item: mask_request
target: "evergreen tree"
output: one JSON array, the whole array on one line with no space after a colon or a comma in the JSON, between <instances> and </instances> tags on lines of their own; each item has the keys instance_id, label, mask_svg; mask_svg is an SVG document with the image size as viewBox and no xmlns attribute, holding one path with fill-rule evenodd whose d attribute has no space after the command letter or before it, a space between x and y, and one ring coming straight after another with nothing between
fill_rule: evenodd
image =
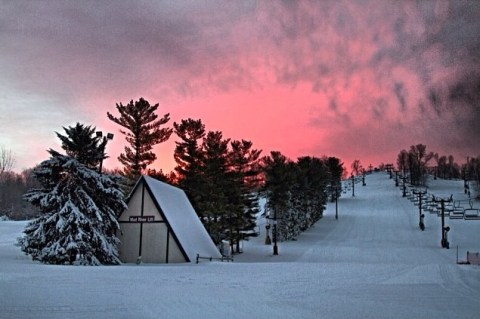
<instances>
[{"instance_id":1,"label":"evergreen tree","mask_svg":"<svg viewBox=\"0 0 480 319\"><path fill-rule=\"evenodd\" d=\"M272 151L270 155L262 158L265 181L263 191L267 199L267 208L269 212L269 218L277 220L277 234L272 230L273 236L277 236L279 240L287 240L292 239L292 235L295 231L292 226L294 218L291 216L292 212L290 203L291 197L291 189L294 177L293 172L294 165L291 161L278 151Z\"/></svg>"},{"instance_id":2,"label":"evergreen tree","mask_svg":"<svg viewBox=\"0 0 480 319\"><path fill-rule=\"evenodd\" d=\"M173 131L171 128L160 128L170 120L169 113L165 114L162 118L158 119L158 115L154 113L158 109L159 104L152 105L147 101L142 98L135 102L132 100L126 106L121 103L115 105L121 116L116 117L107 111L108 118L126 129L119 131L126 136L126 140L130 146L125 146L125 152L120 155L118 159L124 166L124 171L125 175L135 181L157 157L152 151L154 145L167 141Z\"/></svg>"},{"instance_id":3,"label":"evergreen tree","mask_svg":"<svg viewBox=\"0 0 480 319\"><path fill-rule=\"evenodd\" d=\"M320 159L313 157L306 156L299 158L296 164L296 181L292 196L296 198L296 202L301 218L299 218L300 230L303 231L309 228L323 216L324 206L326 202L327 198L328 172L325 164Z\"/></svg>"},{"instance_id":4,"label":"evergreen tree","mask_svg":"<svg viewBox=\"0 0 480 319\"><path fill-rule=\"evenodd\" d=\"M51 158L43 162L34 169L34 174L42 187L32 190L23 195L26 200L39 208L41 216L29 223L24 230L24 237L19 239L20 248L35 260L51 264L97 265L102 264L119 264L116 232L120 229L116 218L126 207L123 198L123 194L114 177L107 175L102 175L86 166L75 159L61 154L53 150L49 150Z\"/></svg>"},{"instance_id":5,"label":"evergreen tree","mask_svg":"<svg viewBox=\"0 0 480 319\"><path fill-rule=\"evenodd\" d=\"M252 191L253 184L258 183L258 159L260 152L252 149L252 143L248 141L234 141L229 144L230 139L223 139L222 132L206 132L204 124L199 120L188 119L174 124L174 130L179 139L176 143L174 157L177 164L175 168L177 183L187 194L202 222L216 244L227 238L232 245L237 244L237 252L239 248L239 241L244 238L242 231L252 230L255 226L255 215L258 209L258 199Z\"/></svg>"},{"instance_id":6,"label":"evergreen tree","mask_svg":"<svg viewBox=\"0 0 480 319\"><path fill-rule=\"evenodd\" d=\"M342 163L338 159L333 157L321 159L307 156L299 158L296 163L291 161L279 152L271 152L271 156L262 158L265 182L263 191L267 199L267 207L269 211L269 218L277 219L277 235L280 240L295 240L300 233L313 225L322 217L328 195L327 190L332 190L332 185L336 186L340 184L340 180L343 170Z\"/></svg>"},{"instance_id":7,"label":"evergreen tree","mask_svg":"<svg viewBox=\"0 0 480 319\"><path fill-rule=\"evenodd\" d=\"M66 134L65 136L57 132L56 133L57 137L61 140L63 149L65 150L67 155L78 160L79 162L92 169L96 168L105 157L104 152L107 140L95 135L96 127L84 126L83 124L77 123L74 127L70 126L67 128L63 127Z\"/></svg>"},{"instance_id":8,"label":"evergreen tree","mask_svg":"<svg viewBox=\"0 0 480 319\"><path fill-rule=\"evenodd\" d=\"M323 160L327 167L329 176L328 194L331 198L331 202L334 202L336 197L337 199L341 193L341 180L344 173L343 163L338 158L334 157L328 157L323 159Z\"/></svg>"},{"instance_id":9,"label":"evergreen tree","mask_svg":"<svg viewBox=\"0 0 480 319\"><path fill-rule=\"evenodd\" d=\"M206 136L203 140L204 162L202 194L203 196L202 201L197 202L198 210L202 212L203 220L205 226L215 243L219 243L223 240L229 237L235 227L235 222L232 214L239 200L231 201L233 195L237 195L236 190L236 186L233 181L232 175L228 171L228 147L229 139L223 139L222 132L216 131L214 132L208 132Z\"/></svg>"},{"instance_id":10,"label":"evergreen tree","mask_svg":"<svg viewBox=\"0 0 480 319\"><path fill-rule=\"evenodd\" d=\"M183 189L186 192L193 205L198 200L202 176L203 172L204 152L202 148L202 142L206 133L204 124L199 120L188 119L173 124L175 134L179 137L180 141L175 141L176 145L174 153L174 159L177 164L175 170L179 187Z\"/></svg>"},{"instance_id":11,"label":"evergreen tree","mask_svg":"<svg viewBox=\"0 0 480 319\"><path fill-rule=\"evenodd\" d=\"M174 172L170 172L169 174L165 174L161 169L157 171L156 169L148 169L146 173L146 175L156 179L173 185L176 184L176 176Z\"/></svg>"},{"instance_id":12,"label":"evergreen tree","mask_svg":"<svg viewBox=\"0 0 480 319\"><path fill-rule=\"evenodd\" d=\"M244 140L240 141L231 141L231 150L229 156L230 175L233 179L230 202L235 205L232 212L233 217L232 220L233 228L230 237L232 248L234 243L236 244L236 253L240 250L240 240L246 239L242 232L248 233L253 231L256 225L256 216L259 211L258 202L258 191L260 170L259 161L261 150L252 149L253 144L249 141Z\"/></svg>"}]
</instances>

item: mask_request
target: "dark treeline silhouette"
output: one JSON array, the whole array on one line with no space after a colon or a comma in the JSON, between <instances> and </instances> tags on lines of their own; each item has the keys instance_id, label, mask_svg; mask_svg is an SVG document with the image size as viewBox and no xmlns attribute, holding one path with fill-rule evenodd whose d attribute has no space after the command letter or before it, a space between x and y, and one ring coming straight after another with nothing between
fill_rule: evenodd
<instances>
[{"instance_id":1,"label":"dark treeline silhouette","mask_svg":"<svg viewBox=\"0 0 480 319\"><path fill-rule=\"evenodd\" d=\"M7 216L9 219L18 220L30 219L38 215L38 210L27 202L23 200L23 194L29 189L36 187L38 183L32 173L32 169L27 169L18 174L11 171L6 171L0 174L0 216Z\"/></svg>"},{"instance_id":2,"label":"dark treeline silhouette","mask_svg":"<svg viewBox=\"0 0 480 319\"><path fill-rule=\"evenodd\" d=\"M124 168L102 171L102 160L107 157L105 151L106 140L97 135L94 127L78 123L72 127L64 127L65 135L56 133L62 142L63 154L50 150L51 158L35 168L16 174L10 170L12 159L10 153L0 152L10 156L0 170L0 215L5 215L12 219L22 219L38 217L26 230L26 236L22 244L23 249L33 257L48 263L78 263L83 264L118 263L115 247L114 224L96 228L94 219L107 212L107 219L113 221L120 212L122 198L113 199L107 196L109 186L117 194L127 195L140 174L147 175L180 187L185 191L205 227L216 244L228 241L232 252L239 252L241 241L258 234L256 222L259 214L263 212L268 222L276 226L275 240L295 240L301 233L314 225L323 215L327 200L334 201L341 193L341 180L346 172L339 158L325 156L320 158L308 156L300 157L294 162L278 151L272 151L269 155L261 157L261 150L255 149L252 142L247 140L233 140L223 136L221 131L208 131L200 119L186 119L173 123L173 128L164 127L170 120L169 113L160 118L156 115L158 104L152 105L142 98L124 105L117 103L118 118L107 112L108 118L123 128L119 131L125 136L126 147L118 159ZM407 176L413 185L425 185L427 174L440 178L457 178L480 183L480 156L470 158L461 166L455 163L453 156L446 156L428 151L426 145L418 144L399 152L397 159L397 169ZM36 228L39 223L54 229L52 221L65 220L74 220L76 216L82 220L93 220L82 232L93 232L109 244L114 254L110 255L84 240L77 243L70 242L69 247L84 247L64 253L63 259L52 259L50 255L40 255L31 247L38 247L40 242L46 245L55 239L46 233L42 238L35 238ZM167 141L173 133L177 138L173 156L176 163L174 171L166 174L161 170L148 168L158 157L152 150L154 145ZM80 199L70 219L65 214L69 196L77 196L79 192L92 204L86 205ZM58 205L49 206L37 199L58 190ZM357 175L364 171L358 159L352 163L352 171ZM260 211L259 201L262 196L266 199L265 212ZM69 237L74 238L73 227ZM24 199L36 205L36 209Z\"/></svg>"},{"instance_id":3,"label":"dark treeline silhouette","mask_svg":"<svg viewBox=\"0 0 480 319\"><path fill-rule=\"evenodd\" d=\"M216 244L228 239L233 251L239 251L240 240L245 239L246 235L252 233L256 225L256 215L258 211L258 189L260 181L260 173L259 158L261 151L253 148L251 141L225 139L220 131L206 131L205 126L201 120L186 119L174 124L174 132L178 137L174 154L174 158L177 164L175 171L168 176L169 181L184 189L208 232Z\"/></svg>"},{"instance_id":4,"label":"dark treeline silhouette","mask_svg":"<svg viewBox=\"0 0 480 319\"><path fill-rule=\"evenodd\" d=\"M5 216L11 219L25 219L30 218L36 215L36 210L22 200L22 196L28 188L35 186L35 180L32 176L31 169L22 171L22 173L18 174L12 171L15 161L13 153L2 145L0 145L0 216Z\"/></svg>"},{"instance_id":5,"label":"dark treeline silhouette","mask_svg":"<svg viewBox=\"0 0 480 319\"><path fill-rule=\"evenodd\" d=\"M478 195L478 185L480 185L480 156L476 157L468 158L466 163L461 165L457 163L452 155L441 155L438 153L428 152L426 145L420 144L410 146L410 150L401 150L397 157L397 169L409 178L410 183L417 186L426 185L427 175L432 175L436 178L449 179L463 179L466 186L468 181L473 182L473 186L477 187L477 197Z\"/></svg>"},{"instance_id":6,"label":"dark treeline silhouette","mask_svg":"<svg viewBox=\"0 0 480 319\"><path fill-rule=\"evenodd\" d=\"M261 195L267 199L268 218L272 219L275 211L278 222L280 240L294 239L321 218L328 199L332 200L341 193L341 179L344 174L343 163L336 157L300 157L294 163L279 152L273 152L268 156L261 157L261 150L255 149L251 141L226 139L220 131L207 131L201 120L185 119L173 124L173 128L164 127L170 118L168 113L161 117L156 116L158 104L152 105L142 98L138 101L131 101L127 105L117 104L118 117L107 112L108 118L120 126L127 145L118 159L124 169L104 170L104 175L121 177L126 196L139 175L144 174L173 184L185 190L199 216L215 243L228 241L233 251L240 251L240 241L256 234L256 220L260 212L259 201ZM102 160L106 158L105 149L106 140L96 137L94 127L78 123L73 127L64 128L66 135L56 134L62 142L62 147L66 154L62 158L74 158L89 169L100 172ZM30 170L17 176L13 173L3 174L0 184L1 195L0 212L14 218L17 214L25 218L39 213L23 200L21 195L38 186ZM176 163L174 171L165 175L164 171L147 168L158 157L152 150L154 145L167 141L174 132L177 138L173 156Z\"/></svg>"},{"instance_id":7,"label":"dark treeline silhouette","mask_svg":"<svg viewBox=\"0 0 480 319\"><path fill-rule=\"evenodd\" d=\"M121 131L128 145L118 159L124 169L105 170L106 175L123 177L123 189L127 195L138 175L144 174L173 184L185 190L199 216L215 243L227 240L234 252L240 251L240 241L256 234L256 220L260 212L259 201L260 196L266 196L269 218L273 218L273 210L278 212L279 240L294 239L322 217L326 201L330 197L332 201L340 192L340 183L344 170L341 161L334 157L317 158L305 156L294 162L288 159L279 152L273 152L268 156L261 158L261 150L254 149L252 141L226 139L220 131L207 131L201 120L186 119L174 124L172 129L161 127L169 121L169 113L160 118L155 113L159 104L152 105L142 98L124 105L117 103L118 118L107 112L108 118L122 127ZM78 123L72 127L64 127L65 135L56 133L62 142L65 155L50 152L53 158L74 159L91 170L98 171L102 161L106 157L105 150L106 140L95 135L95 127ZM31 189L37 189L42 185L34 178L54 178L58 172L50 169L51 177L39 174L40 166L33 174L31 169L19 175L9 172L3 173L0 182L0 212L12 218L21 219L41 214L21 197L26 193L31 194ZM152 151L153 145L167 141L172 132L178 137L173 155L177 165L173 172L166 174L161 170L147 168L157 157Z\"/></svg>"},{"instance_id":8,"label":"dark treeline silhouette","mask_svg":"<svg viewBox=\"0 0 480 319\"><path fill-rule=\"evenodd\" d=\"M424 185L426 182L427 164L434 156L434 152L427 152L427 147L421 143L416 145L412 145L408 151L404 150L400 151L400 152L397 158L397 166L398 170L403 172L404 174L409 173L410 183L413 185Z\"/></svg>"},{"instance_id":9,"label":"dark treeline silhouette","mask_svg":"<svg viewBox=\"0 0 480 319\"><path fill-rule=\"evenodd\" d=\"M475 187L476 187L476 197L480 199L480 156L476 156L478 157L467 158L467 162L466 164L462 166L461 171L462 177L463 177L465 181L471 181L475 182L471 185ZM472 191L469 189L465 191ZM468 183L466 187L469 187Z\"/></svg>"},{"instance_id":10,"label":"dark treeline silhouette","mask_svg":"<svg viewBox=\"0 0 480 319\"><path fill-rule=\"evenodd\" d=\"M330 193L335 192L339 195L340 186L343 169L342 163L337 158L331 157L318 158L309 156L301 157L295 162L290 160L279 152L275 151L262 159L262 167L264 174L264 184L262 190L267 200L268 219L272 220L277 223L277 234L279 240L294 240L303 231L309 228L322 217L326 202Z\"/></svg>"},{"instance_id":11,"label":"dark treeline silhouette","mask_svg":"<svg viewBox=\"0 0 480 319\"><path fill-rule=\"evenodd\" d=\"M461 170L461 166L454 161L454 157L451 155L445 156L447 155L440 155L437 153L433 156L436 163L436 168L434 174L438 177L444 179L455 179L462 178Z\"/></svg>"}]
</instances>

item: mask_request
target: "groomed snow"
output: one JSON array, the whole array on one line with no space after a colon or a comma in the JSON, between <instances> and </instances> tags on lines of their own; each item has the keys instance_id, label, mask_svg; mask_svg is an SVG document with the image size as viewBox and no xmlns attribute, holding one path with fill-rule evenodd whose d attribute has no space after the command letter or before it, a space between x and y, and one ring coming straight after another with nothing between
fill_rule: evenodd
<instances>
[{"instance_id":1,"label":"groomed snow","mask_svg":"<svg viewBox=\"0 0 480 319\"><path fill-rule=\"evenodd\" d=\"M401 191L384 172L367 176L367 186L355 185L355 198L348 192L339 201L339 219L335 220L335 205L329 204L324 218L294 242L279 243L280 256L272 256L272 247L263 245L265 235L263 226L261 235L244 245L244 253L236 256L233 263L203 262L199 264L102 266L96 267L51 266L33 262L13 245L26 223L7 221L0 222L0 318L241 318L480 318L480 266L456 265L456 248L458 244L460 260L465 259L466 251L480 251L480 221L445 220L450 227L450 250L440 248L440 219L435 215L425 213L426 230L422 232L418 227L418 208L401 195ZM458 193L461 197L462 184L442 182L430 187L445 194Z\"/></svg>"}]
</instances>

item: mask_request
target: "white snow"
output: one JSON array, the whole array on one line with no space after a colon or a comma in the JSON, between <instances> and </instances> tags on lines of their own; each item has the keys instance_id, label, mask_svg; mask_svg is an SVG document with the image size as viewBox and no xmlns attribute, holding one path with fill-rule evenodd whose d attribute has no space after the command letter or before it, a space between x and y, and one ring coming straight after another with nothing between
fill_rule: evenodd
<instances>
[{"instance_id":1,"label":"white snow","mask_svg":"<svg viewBox=\"0 0 480 319\"><path fill-rule=\"evenodd\" d=\"M261 225L262 235L244 244L244 253L236 256L233 263L210 262L158 265L153 264L87 267L42 265L23 255L14 244L26 222L0 221L0 318L256 318L480 318L480 266L456 265L456 248L458 244L460 260L466 259L466 251L480 251L480 220L445 220L451 228L449 236L451 250L440 248L440 220L436 214L425 213L426 231L420 231L418 225L418 208L401 195L401 187L396 188L385 172L367 176L367 186L355 185L355 198L348 192L339 200L339 219L335 220L335 204L329 204L323 219L293 242L279 243L279 256L272 256L272 247L264 245L265 228ZM431 189L443 194L461 193L463 189L443 181Z\"/></svg>"}]
</instances>

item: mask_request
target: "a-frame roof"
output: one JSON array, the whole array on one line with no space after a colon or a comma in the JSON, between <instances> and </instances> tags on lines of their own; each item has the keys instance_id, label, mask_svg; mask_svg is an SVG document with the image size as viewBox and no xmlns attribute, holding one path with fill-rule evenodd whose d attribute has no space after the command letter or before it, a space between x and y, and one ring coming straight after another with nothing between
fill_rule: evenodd
<instances>
[{"instance_id":1,"label":"a-frame roof","mask_svg":"<svg viewBox=\"0 0 480 319\"><path fill-rule=\"evenodd\" d=\"M198 253L202 257L206 257L221 258L221 254L213 242L183 190L168 184L147 176L141 176L132 193L136 191L137 187L144 182L147 190L157 206L159 207L171 230L181 246L180 249L184 251L190 261L194 261Z\"/></svg>"}]
</instances>

